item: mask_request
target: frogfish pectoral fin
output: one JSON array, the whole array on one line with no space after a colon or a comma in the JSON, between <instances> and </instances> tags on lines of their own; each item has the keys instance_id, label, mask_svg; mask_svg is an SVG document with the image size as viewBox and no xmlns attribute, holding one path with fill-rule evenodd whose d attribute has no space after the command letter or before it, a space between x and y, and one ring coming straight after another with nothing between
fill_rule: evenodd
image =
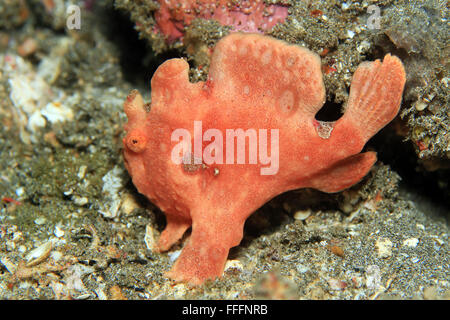
<instances>
[{"instance_id":1,"label":"frogfish pectoral fin","mask_svg":"<svg viewBox=\"0 0 450 320\"><path fill-rule=\"evenodd\" d=\"M342 191L360 181L369 171L377 159L375 152L367 152L354 155L339 161L329 168L311 177L308 184L309 187L317 189L324 192L331 193Z\"/></svg>"}]
</instances>

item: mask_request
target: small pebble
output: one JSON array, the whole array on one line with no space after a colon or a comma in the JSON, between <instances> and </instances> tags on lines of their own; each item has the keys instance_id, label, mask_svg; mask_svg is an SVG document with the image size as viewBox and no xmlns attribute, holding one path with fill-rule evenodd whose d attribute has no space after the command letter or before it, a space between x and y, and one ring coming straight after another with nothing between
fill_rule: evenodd
<instances>
[{"instance_id":1,"label":"small pebble","mask_svg":"<svg viewBox=\"0 0 450 320\"><path fill-rule=\"evenodd\" d=\"M156 245L156 241L154 236L153 229L151 225L146 225L145 235L144 237L144 241L146 245L147 249L152 251L154 250Z\"/></svg>"},{"instance_id":2,"label":"small pebble","mask_svg":"<svg viewBox=\"0 0 450 320\"><path fill-rule=\"evenodd\" d=\"M393 244L389 239L385 238L380 238L376 241L375 245L377 249L378 256L381 258L388 258L392 256L392 250Z\"/></svg>"},{"instance_id":3,"label":"small pebble","mask_svg":"<svg viewBox=\"0 0 450 320\"><path fill-rule=\"evenodd\" d=\"M89 202L88 198L84 197L74 196L73 199L74 203L79 206L83 206L87 204Z\"/></svg>"},{"instance_id":4,"label":"small pebble","mask_svg":"<svg viewBox=\"0 0 450 320\"><path fill-rule=\"evenodd\" d=\"M311 210L299 210L295 212L294 217L295 220L304 220L308 218L311 214Z\"/></svg>"},{"instance_id":5,"label":"small pebble","mask_svg":"<svg viewBox=\"0 0 450 320\"><path fill-rule=\"evenodd\" d=\"M408 238L410 239L406 239L403 243L404 246L412 247L413 248L417 246L419 242L420 241L416 238Z\"/></svg>"},{"instance_id":6,"label":"small pebble","mask_svg":"<svg viewBox=\"0 0 450 320\"><path fill-rule=\"evenodd\" d=\"M302 274L307 272L308 270L309 272L309 268L306 266L302 264L297 264L296 268L297 272L298 272Z\"/></svg>"},{"instance_id":7,"label":"small pebble","mask_svg":"<svg viewBox=\"0 0 450 320\"><path fill-rule=\"evenodd\" d=\"M341 4L341 9L344 11L350 8L351 4L345 2Z\"/></svg>"},{"instance_id":8,"label":"small pebble","mask_svg":"<svg viewBox=\"0 0 450 320\"><path fill-rule=\"evenodd\" d=\"M79 296L74 298L76 300L85 300L91 297L91 294L89 293L85 293L87 294L83 294Z\"/></svg>"},{"instance_id":9,"label":"small pebble","mask_svg":"<svg viewBox=\"0 0 450 320\"><path fill-rule=\"evenodd\" d=\"M123 198L121 206L121 210L127 215L131 214L135 209L140 208L140 207L136 199L133 195L127 193Z\"/></svg>"},{"instance_id":10,"label":"small pebble","mask_svg":"<svg viewBox=\"0 0 450 320\"><path fill-rule=\"evenodd\" d=\"M341 247L334 245L335 246L330 246L329 249L331 252L337 256L342 257L344 257L344 251Z\"/></svg>"},{"instance_id":11,"label":"small pebble","mask_svg":"<svg viewBox=\"0 0 450 320\"><path fill-rule=\"evenodd\" d=\"M186 285L182 284L178 284L173 287L174 292L174 296L176 299L180 299L184 297L186 294L187 290Z\"/></svg>"},{"instance_id":12,"label":"small pebble","mask_svg":"<svg viewBox=\"0 0 450 320\"><path fill-rule=\"evenodd\" d=\"M54 235L58 238L60 238L64 236L65 232L58 226L56 226L54 231Z\"/></svg>"},{"instance_id":13,"label":"small pebble","mask_svg":"<svg viewBox=\"0 0 450 320\"><path fill-rule=\"evenodd\" d=\"M20 197L25 193L25 189L24 187L20 187L16 189L15 192L18 197Z\"/></svg>"},{"instance_id":14,"label":"small pebble","mask_svg":"<svg viewBox=\"0 0 450 320\"><path fill-rule=\"evenodd\" d=\"M39 225L44 225L47 221L45 217L40 217L34 220L35 225L36 224Z\"/></svg>"},{"instance_id":15,"label":"small pebble","mask_svg":"<svg viewBox=\"0 0 450 320\"><path fill-rule=\"evenodd\" d=\"M438 296L438 288L435 286L431 286L426 288L425 288L423 292L423 296L425 300L436 300Z\"/></svg>"},{"instance_id":16,"label":"small pebble","mask_svg":"<svg viewBox=\"0 0 450 320\"><path fill-rule=\"evenodd\" d=\"M366 285L368 289L374 290L378 290L378 289L381 285L381 272L380 268L376 265L369 265L366 270Z\"/></svg>"},{"instance_id":17,"label":"small pebble","mask_svg":"<svg viewBox=\"0 0 450 320\"><path fill-rule=\"evenodd\" d=\"M109 289L110 299L115 300L127 300L126 296L122 293L122 291L118 285L115 285Z\"/></svg>"},{"instance_id":18,"label":"small pebble","mask_svg":"<svg viewBox=\"0 0 450 320\"><path fill-rule=\"evenodd\" d=\"M83 166L80 166L79 170L77 174L77 175L80 180L84 179L85 175L86 175L87 167L86 165L81 165Z\"/></svg>"},{"instance_id":19,"label":"small pebble","mask_svg":"<svg viewBox=\"0 0 450 320\"><path fill-rule=\"evenodd\" d=\"M17 51L20 56L25 57L30 55L36 52L38 46L37 45L37 41L32 38L27 38L23 43L18 46Z\"/></svg>"},{"instance_id":20,"label":"small pebble","mask_svg":"<svg viewBox=\"0 0 450 320\"><path fill-rule=\"evenodd\" d=\"M357 50L359 53L363 53L369 50L371 46L370 42L369 42L365 40L364 40L357 46Z\"/></svg>"},{"instance_id":21,"label":"small pebble","mask_svg":"<svg viewBox=\"0 0 450 320\"><path fill-rule=\"evenodd\" d=\"M14 251L16 247L15 242L10 240L6 241L6 250L9 251Z\"/></svg>"},{"instance_id":22,"label":"small pebble","mask_svg":"<svg viewBox=\"0 0 450 320\"><path fill-rule=\"evenodd\" d=\"M347 283L341 280L331 278L331 279L328 280L328 283L330 287L330 289L335 290L342 290L346 288L347 287Z\"/></svg>"},{"instance_id":23,"label":"small pebble","mask_svg":"<svg viewBox=\"0 0 450 320\"><path fill-rule=\"evenodd\" d=\"M244 268L243 267L242 263L238 260L227 260L226 264L225 265L224 272L230 271L233 269L239 271L243 271Z\"/></svg>"},{"instance_id":24,"label":"small pebble","mask_svg":"<svg viewBox=\"0 0 450 320\"><path fill-rule=\"evenodd\" d=\"M422 111L426 109L428 105L429 104L421 100L420 100L418 101L414 104L415 109L418 111Z\"/></svg>"},{"instance_id":25,"label":"small pebble","mask_svg":"<svg viewBox=\"0 0 450 320\"><path fill-rule=\"evenodd\" d=\"M348 30L347 33L347 37L351 39L352 38L355 36L355 32L351 30Z\"/></svg>"},{"instance_id":26,"label":"small pebble","mask_svg":"<svg viewBox=\"0 0 450 320\"><path fill-rule=\"evenodd\" d=\"M27 262L26 266L29 267L34 266L40 263L46 259L49 256L53 246L51 241L47 241L47 242L29 252L26 256L25 258Z\"/></svg>"},{"instance_id":27,"label":"small pebble","mask_svg":"<svg viewBox=\"0 0 450 320\"><path fill-rule=\"evenodd\" d=\"M63 255L64 254L59 251L52 251L50 255L51 259L52 259L56 262L60 260L63 256Z\"/></svg>"},{"instance_id":28,"label":"small pebble","mask_svg":"<svg viewBox=\"0 0 450 320\"><path fill-rule=\"evenodd\" d=\"M174 262L179 256L181 254L181 250L179 250L172 252L168 253L170 262Z\"/></svg>"}]
</instances>

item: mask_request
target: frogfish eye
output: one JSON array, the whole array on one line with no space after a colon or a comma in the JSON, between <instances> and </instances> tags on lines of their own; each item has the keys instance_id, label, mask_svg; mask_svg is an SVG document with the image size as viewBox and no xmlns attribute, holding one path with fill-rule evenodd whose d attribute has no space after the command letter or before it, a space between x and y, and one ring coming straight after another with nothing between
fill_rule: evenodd
<instances>
[{"instance_id":1,"label":"frogfish eye","mask_svg":"<svg viewBox=\"0 0 450 320\"><path fill-rule=\"evenodd\" d=\"M148 140L148 139L147 135L140 130L133 130L127 135L124 142L128 148L129 149L134 152L137 153L143 152L145 150Z\"/></svg>"}]
</instances>

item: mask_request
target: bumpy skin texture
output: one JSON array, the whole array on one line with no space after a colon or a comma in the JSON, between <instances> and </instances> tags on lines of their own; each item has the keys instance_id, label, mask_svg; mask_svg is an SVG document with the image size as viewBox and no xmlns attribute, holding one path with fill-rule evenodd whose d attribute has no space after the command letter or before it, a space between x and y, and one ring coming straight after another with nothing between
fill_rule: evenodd
<instances>
[{"instance_id":1,"label":"bumpy skin texture","mask_svg":"<svg viewBox=\"0 0 450 320\"><path fill-rule=\"evenodd\" d=\"M248 216L270 199L288 190L310 187L327 192L337 192L353 185L364 177L376 160L375 152L360 153L367 140L394 118L398 112L405 80L405 74L401 60L388 54L383 61L367 62L358 67L353 78L346 112L336 123L325 123L315 120L315 115L324 103L325 93L319 56L308 50L263 35L234 33L219 41L212 56L209 78L206 82L190 83L188 79L188 63L181 59L171 59L161 65L151 79L152 95L151 111L147 113L141 95L136 91L131 92L124 105L129 121L125 128L127 135L124 139L124 155L126 166L136 187L166 214L167 226L161 235L156 249L160 251L168 250L192 225L192 233L180 256L167 276L175 280L197 285L222 275L229 249L239 244L243 236L243 225ZM227 164L195 165L175 164L170 157L176 143L171 141L171 133L178 128L186 128L194 138L194 121L202 120L203 132L214 127L225 134L226 129L279 129L279 171L274 175L261 175L260 169L268 166L259 164ZM211 142L203 142L203 149Z\"/></svg>"},{"instance_id":2,"label":"bumpy skin texture","mask_svg":"<svg viewBox=\"0 0 450 320\"><path fill-rule=\"evenodd\" d=\"M269 30L276 24L284 21L288 15L288 7L275 4L269 5L265 4L263 0L250 0L238 2L233 0L158 0L160 7L156 12L155 17L157 28L167 37L168 43L183 37L185 27L190 25L193 20L197 18L204 19L212 19L216 20L223 25L231 26L233 31L252 32L258 33L262 31Z\"/></svg>"}]
</instances>

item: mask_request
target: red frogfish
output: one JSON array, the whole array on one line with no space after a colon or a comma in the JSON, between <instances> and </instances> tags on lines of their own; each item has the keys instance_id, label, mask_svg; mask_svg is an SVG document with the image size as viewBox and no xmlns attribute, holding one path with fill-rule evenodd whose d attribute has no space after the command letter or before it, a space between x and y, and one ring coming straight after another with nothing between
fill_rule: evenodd
<instances>
[{"instance_id":1,"label":"red frogfish","mask_svg":"<svg viewBox=\"0 0 450 320\"><path fill-rule=\"evenodd\" d=\"M231 247L239 245L243 237L243 229L246 219L266 202L285 191L302 188L313 188L330 193L341 191L357 183L365 176L376 161L376 152L361 152L366 142L396 116L400 107L405 80L405 73L402 63L397 57L387 54L382 61L365 62L359 65L352 79L347 107L341 118L334 122L317 121L314 117L326 100L319 56L307 49L266 36L255 34L233 33L218 41L211 58L210 69L207 82L190 83L188 75L189 65L184 59L170 59L159 66L151 81L151 105L145 104L141 95L134 89L126 98L124 109L128 118L123 154L126 167L136 188L165 213L167 224L156 245L157 252L167 251L181 238L188 228L192 228L190 237L172 268L166 275L175 281L198 285L221 276Z\"/></svg>"}]
</instances>

